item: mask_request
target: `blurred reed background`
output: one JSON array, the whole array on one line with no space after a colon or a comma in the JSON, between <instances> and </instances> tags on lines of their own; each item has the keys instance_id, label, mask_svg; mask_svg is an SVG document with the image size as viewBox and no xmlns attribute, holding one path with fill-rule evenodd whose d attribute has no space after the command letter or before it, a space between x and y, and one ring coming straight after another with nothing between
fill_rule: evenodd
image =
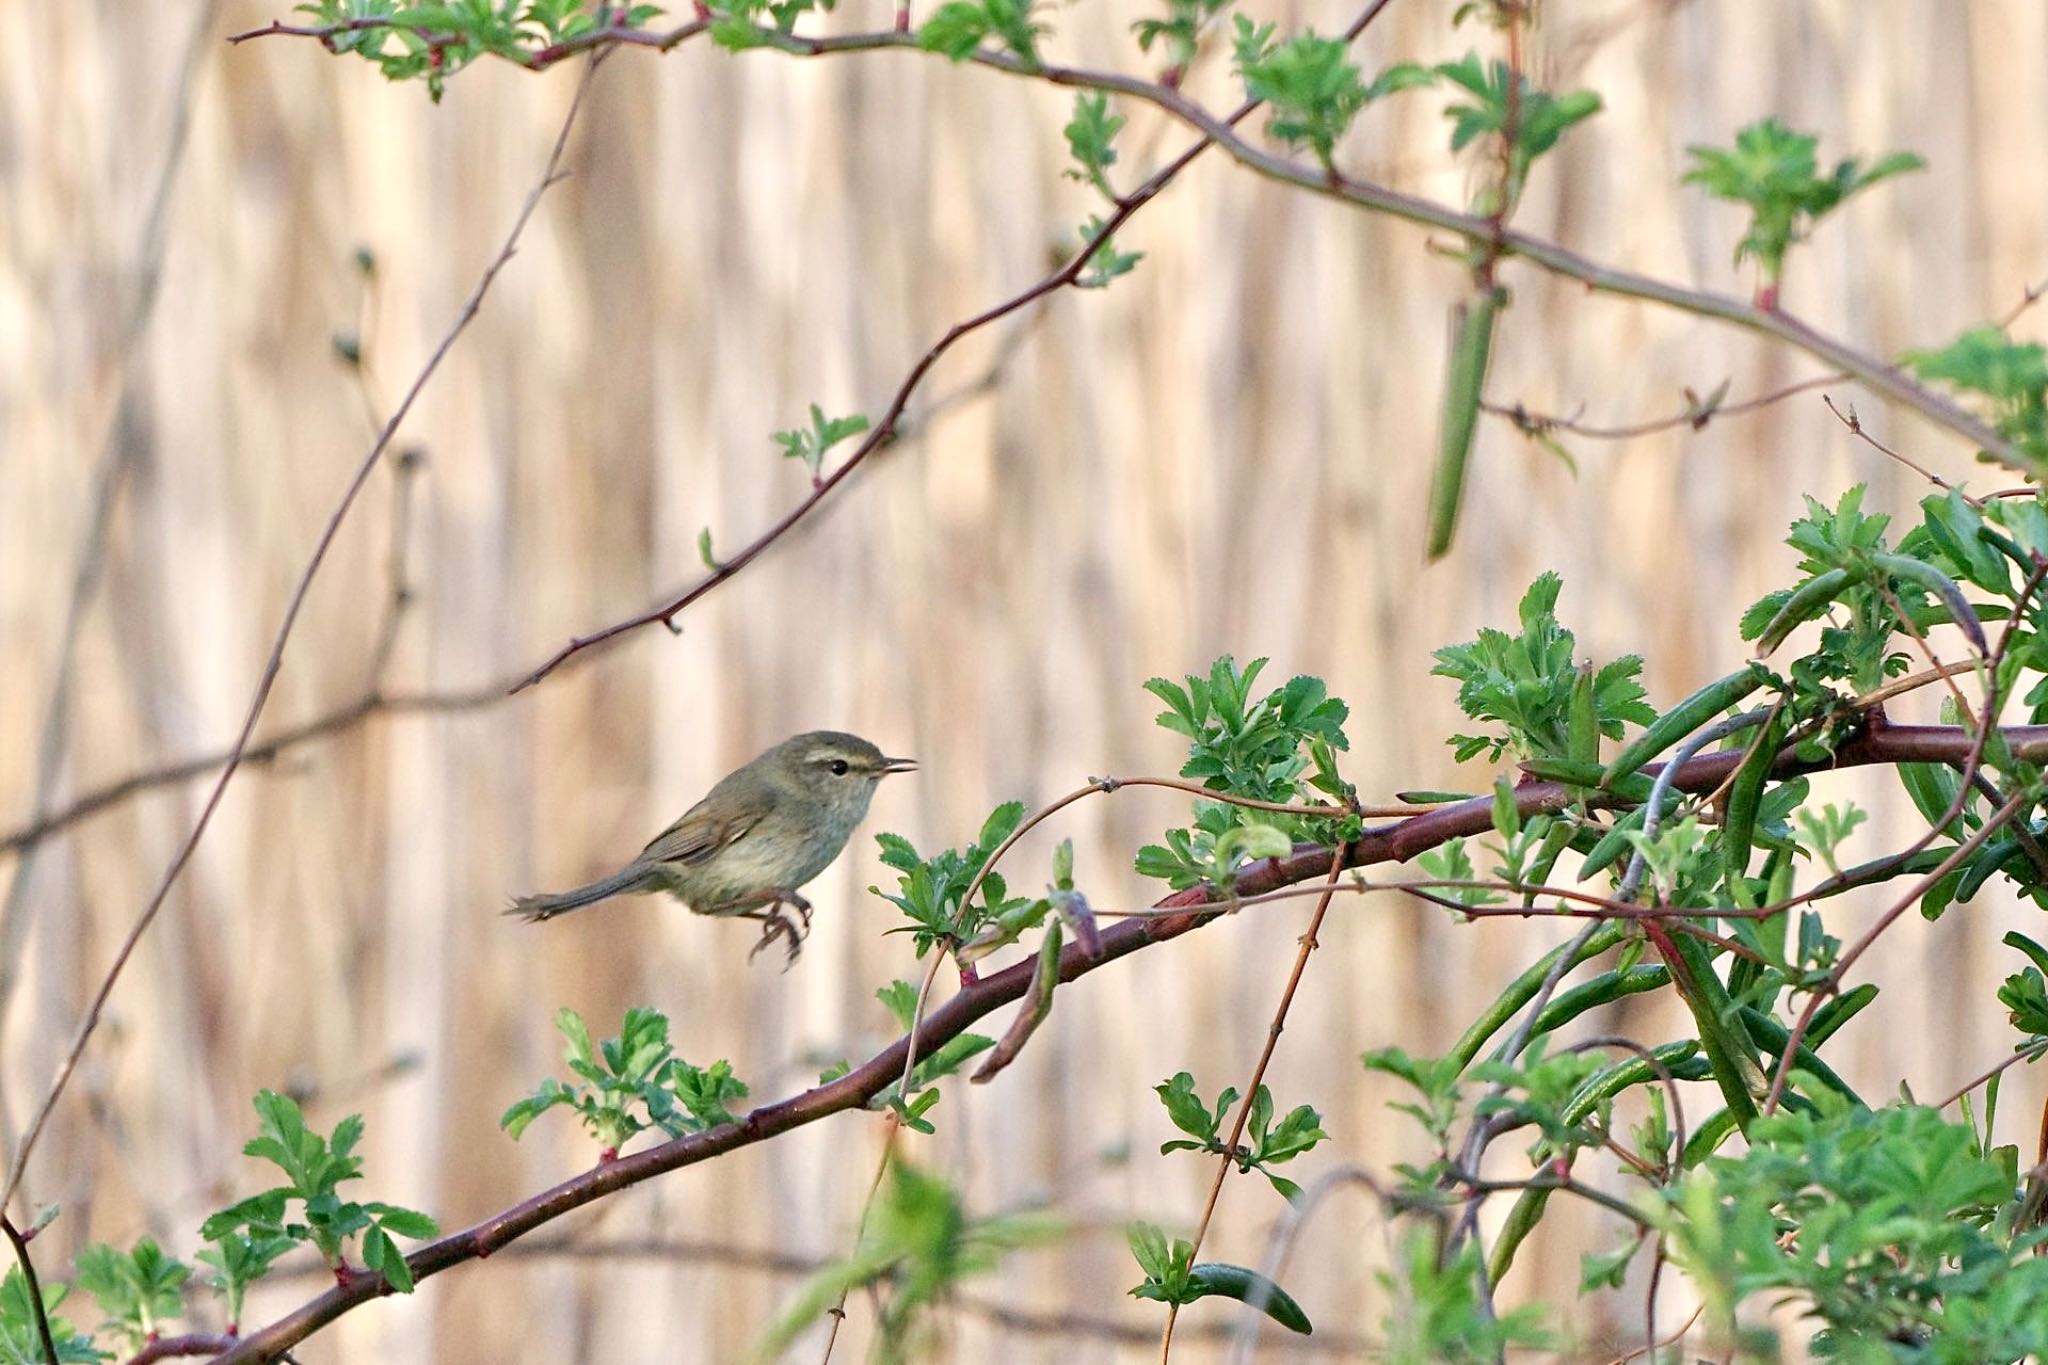
<instances>
[{"instance_id":1,"label":"blurred reed background","mask_svg":"<svg viewBox=\"0 0 2048 1365\"><path fill-rule=\"evenodd\" d=\"M1750 416L1613 444L1571 439L1577 474L1497 421L1483 428L1457 552L1429 567L1419 551L1447 306L1463 282L1420 232L1263 183L1211 153L1119 239L1146 260L1106 294L1063 294L945 361L915 406L964 395L857 475L812 522L666 632L647 630L521 694L454 712L379 717L243 774L132 966L28 1176L30 1199L63 1201L46 1268L84 1239L155 1235L189 1256L202 1214L257 1187L250 1093L295 1085L322 1127L359 1108L369 1120L365 1192L465 1224L579 1168L591 1151L565 1118L507 1141L496 1116L558 1063L551 1013L568 1004L609 1034L629 1004L664 1008L692 1060L729 1057L763 1100L802 1089L825 1059L863 1056L893 1032L873 990L916 968L868 885L884 876L866 833L813 890L819 924L794 971L744 963L753 932L645 900L534 928L498 916L510 892L577 881L630 853L727 769L798 728L851 727L926 765L883 789L869 823L930 848L966 840L997 801L1041 802L1094 774L1168 773L1181 754L1139 684L1233 653L1320 675L1353 706L1348 774L1369 795L1488 781L1449 762L1453 688L1428 676L1432 648L1501 622L1540 568L1564 572L1564 614L1593 658L1639 649L1660 703L1735 664L1739 610L1792 569L1780 537L1800 502L1867 479L1876 506L1906 513L1925 485L1850 436L1811 393ZM290 588L372 428L448 325L541 166L578 75L465 72L440 107L306 41L222 42L284 13L281 4L0 4L0 365L0 808L8 828L114 778L223 747L241 718ZM395 467L380 470L313 589L267 712L267 734L362 696L375 674L398 555L411 590L384 678L390 693L465 693L695 578L699 527L737 547L808 491L767 438L807 409L873 412L943 328L1039 277L1088 197L1061 177L1066 94L900 52L802 62L696 45L607 63L557 189L400 438L425 452L401 527ZM1786 306L1875 353L1934 343L2013 305L2048 268L2047 125L2024 111L2048 81L2048 12L2029 0L1960 5L1551 0L1532 51L1542 81L1600 91L1608 108L1540 169L1521 223L1606 261L1735 293L1740 214L1679 186L1684 150L1770 112L1822 134L1823 156L1912 148L1930 168L1854 201L1791 266ZM1080 1229L977 1289L1034 1321L959 1306L934 1347L951 1361L1143 1361L1160 1314L1121 1295L1138 1278L1114 1224L1131 1213L1192 1225L1211 1164L1153 1153L1170 1131L1150 1086L1186 1067L1209 1094L1249 1072L1307 915L1306 902L1253 912L1119 964L1069 991L1021 1063L990 1088L951 1084L916 1158L959 1179L984 1212L1049 1201ZM313 1362L733 1361L791 1295L791 1275L691 1248L827 1258L848 1248L883 1124L849 1115L612 1199L558 1228L572 1244L666 1243L666 1255L495 1260L354 1313L300 1352ZM1282 1104L1316 1102L1334 1139L1302 1165L1387 1167L1419 1146L1357 1054L1387 1044L1438 1051L1560 927L1475 924L1388 897L1339 901L1269 1077ZM8 861L0 1083L10 1143L40 1095L112 953L199 810L197 780L127 800ZM1614 424L1679 411L1683 385L1745 397L1819 372L1811 362L1718 325L1606 299L1516 266L1490 396ZM1866 960L1887 998L1829 1049L1865 1093L1942 1094L2005 1052L2001 891L1930 926L1910 919ZM1148 902L1131 853L1185 813L1177 797L1137 791L1081 804L1019 848L1012 880L1031 885L1064 835L1098 905ZM1323 1329L1372 1336L1385 1309L1383 1229L1344 1195L1310 1224L1287 1280ZM1457 203L1469 188L1431 94L1376 105L1339 158L1358 174ZM1360 44L1369 64L1454 57L1484 34L1449 30L1449 0L1399 0ZM1052 9L1055 57L1143 71L1124 1ZM1571 1292L1579 1250L1613 1243L1612 1227L1567 1209L1517 1267L1506 1297ZM1207 1252L1256 1264L1281 1205L1257 1179L1228 1186ZM1945 474L1995 484L1954 442L1839 385L1875 433ZM1897 836L1910 811L1883 783L1848 774L1821 788L1879 813L1856 848ZM1134 176L1183 146L1188 134L1133 106L1120 169ZM1641 1282L1589 1306L1586 1353L1640 1332ZM2030 1143L2042 1083L2026 1072L2009 1082L2001 1136ZM321 1287L317 1273L260 1288L247 1317L260 1324ZM1235 103L1226 53L1210 52L1189 83L1214 108ZM1638 1007L1595 1026L1661 1042L1683 1025ZM1250 6L1264 18L1341 29L1343 8ZM360 330L369 402L329 339ZM1837 924L1867 923L1878 893L1834 903ZM870 1311L856 1300L842 1359L864 1351ZM884 10L857 3L833 25L882 27ZM350 258L359 245L377 260L372 302ZM1663 1321L1691 1306L1668 1276ZM1212 1301L1183 1325L1232 1322ZM1221 1358L1197 1335L1175 1359Z\"/></svg>"}]
</instances>

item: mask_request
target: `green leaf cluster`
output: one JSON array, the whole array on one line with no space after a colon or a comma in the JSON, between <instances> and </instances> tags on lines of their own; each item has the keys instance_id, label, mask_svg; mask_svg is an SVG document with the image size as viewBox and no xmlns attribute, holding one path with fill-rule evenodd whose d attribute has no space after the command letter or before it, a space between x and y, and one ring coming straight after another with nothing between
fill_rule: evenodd
<instances>
[{"instance_id":1,"label":"green leaf cluster","mask_svg":"<svg viewBox=\"0 0 2048 1365\"><path fill-rule=\"evenodd\" d=\"M1242 1173L1258 1170L1285 1199L1298 1199L1301 1187L1270 1169L1309 1151L1329 1136L1321 1127L1321 1115L1311 1105L1301 1104L1275 1121L1275 1105L1269 1088L1261 1084L1251 1102L1244 1135L1247 1140L1230 1149L1224 1142L1223 1128L1240 1095L1234 1087L1225 1087L1211 1109L1197 1094L1193 1075L1183 1070L1154 1088L1174 1125L1190 1138L1171 1140L1161 1145L1161 1155L1182 1150L1228 1155Z\"/></svg>"},{"instance_id":2,"label":"green leaf cluster","mask_svg":"<svg viewBox=\"0 0 2048 1365\"><path fill-rule=\"evenodd\" d=\"M957 1072L969 1060L995 1046L995 1040L977 1033L967 1032L952 1036L910 1070L910 1099L904 1100L902 1081L894 1082L869 1101L869 1109L894 1111L905 1128L927 1135L935 1133L935 1127L926 1116L942 1097L934 1083ZM914 1023L918 989L900 978L875 992L895 1020L897 1027L908 1033Z\"/></svg>"},{"instance_id":3,"label":"green leaf cluster","mask_svg":"<svg viewBox=\"0 0 2048 1365\"><path fill-rule=\"evenodd\" d=\"M925 860L908 840L891 832L877 835L881 862L900 873L898 891L891 894L871 885L870 892L895 905L912 923L890 932L913 932L915 955L921 959L936 943L954 947L973 939L987 924L1030 910L1032 898L1012 896L1001 873L991 872L982 880L977 903L970 905L964 901L977 873L1023 820L1023 803L1013 801L998 806L985 820L975 840L962 849L946 849Z\"/></svg>"},{"instance_id":4,"label":"green leaf cluster","mask_svg":"<svg viewBox=\"0 0 2048 1365\"><path fill-rule=\"evenodd\" d=\"M1756 640L1759 657L1775 650L1802 624L1827 616L1818 648L1801 658L1790 670L1798 691L1817 699L1831 680L1845 681L1858 692L1869 691L1910 668L1911 656L1894 643L1905 629L1898 609L1903 606L1918 630L1946 619L1961 627L1977 649L1987 648L1980 616L1946 568L1955 560L1971 572L2007 580L2002 562L1979 539L1983 516L1961 499L1932 498L1923 504L1928 518L1892 552L1886 541L1889 515L1862 512L1863 484L1846 489L1833 509L1806 495L1807 515L1794 522L1787 543L1800 552L1801 582L1766 595L1745 612L1739 625L1743 638Z\"/></svg>"},{"instance_id":5,"label":"green leaf cluster","mask_svg":"<svg viewBox=\"0 0 2048 1365\"><path fill-rule=\"evenodd\" d=\"M1534 1126L1540 1135L1529 1156L1534 1166L1559 1157L1567 1161L1580 1150L1600 1145L1611 1123L1608 1101L1587 1088L1587 1083L1610 1066L1597 1052L1571 1052L1545 1057L1542 1038L1538 1037L1523 1056L1512 1063L1493 1061L1477 1062L1465 1075L1494 1088L1473 1107L1474 1117L1492 1120L1504 1131Z\"/></svg>"},{"instance_id":6,"label":"green leaf cluster","mask_svg":"<svg viewBox=\"0 0 2048 1365\"><path fill-rule=\"evenodd\" d=\"M1118 160L1113 141L1128 120L1123 116L1109 113L1107 94L1099 92L1081 92L1076 95L1073 114L1063 132L1076 167L1065 172L1068 178L1093 186L1106 198L1114 200L1116 196L1108 182L1106 172Z\"/></svg>"},{"instance_id":7,"label":"green leaf cluster","mask_svg":"<svg viewBox=\"0 0 2048 1365\"><path fill-rule=\"evenodd\" d=\"M1450 1135L1464 1110L1461 1078L1465 1062L1460 1057L1420 1058L1395 1045L1363 1053L1361 1060L1365 1069L1395 1078L1416 1092L1416 1099L1390 1102L1389 1108L1413 1118L1426 1131L1437 1154L1434 1163L1424 1166L1401 1164L1395 1168L1414 1189L1434 1188L1448 1172Z\"/></svg>"},{"instance_id":8,"label":"green leaf cluster","mask_svg":"<svg viewBox=\"0 0 2048 1365\"><path fill-rule=\"evenodd\" d=\"M870 421L862 414L828 418L817 403L810 404L811 427L776 432L773 437L783 456L800 460L815 484L820 481L823 461L833 447L868 430Z\"/></svg>"},{"instance_id":9,"label":"green leaf cluster","mask_svg":"<svg viewBox=\"0 0 2048 1365\"><path fill-rule=\"evenodd\" d=\"M1901 359L1924 380L1941 383L1980 400L1993 427L2019 450L2036 476L2048 472L2048 349L2037 343L2014 342L2002 328L1988 325L1969 330L1944 348L1909 351Z\"/></svg>"},{"instance_id":10,"label":"green leaf cluster","mask_svg":"<svg viewBox=\"0 0 2048 1365\"><path fill-rule=\"evenodd\" d=\"M1179 773L1213 790L1277 804L1308 804L1320 797L1337 801L1328 818L1256 810L1220 802L1197 802L1192 828L1167 831L1164 845L1146 845L1136 855L1139 874L1166 879L1177 889L1208 882L1228 890L1244 862L1288 854L1296 840L1329 844L1357 835L1361 823L1343 808L1353 793L1337 774L1334 754L1349 747L1342 728L1350 709L1317 678L1301 675L1260 696L1253 689L1268 660L1260 657L1241 670L1228 654L1216 660L1207 676L1187 675L1184 686L1155 676L1143 686L1168 706L1156 723L1189 739L1191 750Z\"/></svg>"},{"instance_id":11,"label":"green leaf cluster","mask_svg":"<svg viewBox=\"0 0 2048 1365\"><path fill-rule=\"evenodd\" d=\"M2018 1050L2027 1051L2048 1046L2048 975L2048 949L2033 939L2012 930L2001 941L2023 952L2032 964L2018 973L2007 977L1997 994L1998 1001L2008 1007L2010 1023L2024 1036Z\"/></svg>"},{"instance_id":12,"label":"green leaf cluster","mask_svg":"<svg viewBox=\"0 0 2048 1365\"><path fill-rule=\"evenodd\" d=\"M1657 714L1644 703L1641 656L1629 654L1588 673L1589 695L1573 706L1582 670L1574 657L1575 635L1560 625L1554 612L1563 584L1555 572L1545 572L1534 581L1519 605L1521 631L1515 635L1484 627L1473 642L1437 649L1432 674L1452 678L1459 683L1458 704L1467 717L1501 727L1494 732L1455 735L1449 740L1460 763L1482 754L1495 761L1510 750L1522 758L1597 759L1596 737L1620 739L1625 723L1650 724Z\"/></svg>"},{"instance_id":13,"label":"green leaf cluster","mask_svg":"<svg viewBox=\"0 0 2048 1365\"><path fill-rule=\"evenodd\" d=\"M1202 27L1228 4L1230 0L1167 0L1168 17L1142 19L1132 25L1141 51L1149 53L1156 42L1164 49L1168 59L1170 78L1176 79L1194 59Z\"/></svg>"},{"instance_id":14,"label":"green leaf cluster","mask_svg":"<svg viewBox=\"0 0 2048 1365\"><path fill-rule=\"evenodd\" d=\"M1428 879L1441 882L1470 882L1476 880L1476 872L1464 838L1455 838L1418 856L1417 865ZM1484 886L1431 888L1433 895L1470 907L1500 904L1505 898L1500 891Z\"/></svg>"},{"instance_id":15,"label":"green leaf cluster","mask_svg":"<svg viewBox=\"0 0 2048 1365\"><path fill-rule=\"evenodd\" d=\"M0 1365L44 1365L46 1360L33 1301L26 1280L18 1266L10 1266L0 1278ZM76 1330L72 1323L57 1312L70 1293L69 1285L45 1280L40 1283L42 1306L48 1320L60 1365L89 1365L112 1358L109 1353L96 1348L90 1336Z\"/></svg>"},{"instance_id":16,"label":"green leaf cluster","mask_svg":"<svg viewBox=\"0 0 2048 1365\"><path fill-rule=\"evenodd\" d=\"M234 1204L208 1218L201 1226L201 1236L224 1246L238 1239L267 1246L279 1238L312 1245L341 1278L350 1273L344 1255L347 1242L360 1237L362 1263L372 1272L380 1273L395 1292L411 1293L414 1278L393 1237L417 1239L435 1236L439 1227L429 1215L385 1203L344 1200L338 1186L361 1177L362 1159L353 1153L364 1132L360 1115L347 1116L327 1138L308 1127L298 1103L288 1097L264 1089L253 1100L260 1120L259 1135L244 1145L243 1154L275 1164L284 1174L286 1183ZM299 1219L286 1217L292 1203L300 1205Z\"/></svg>"},{"instance_id":17,"label":"green leaf cluster","mask_svg":"<svg viewBox=\"0 0 2048 1365\"><path fill-rule=\"evenodd\" d=\"M599 24L581 0L428 0L424 3L405 3L401 0L309 0L293 7L318 27L338 29L325 40L331 52L355 54L375 65L391 81L425 79L431 99L439 102L448 77L489 54L525 65L546 48L587 34ZM627 30L642 28L663 12L658 5L636 4L599 12L611 26Z\"/></svg>"},{"instance_id":18,"label":"green leaf cluster","mask_svg":"<svg viewBox=\"0 0 2048 1365\"><path fill-rule=\"evenodd\" d=\"M577 1079L568 1083L549 1077L532 1094L508 1107L499 1124L515 1141L536 1117L560 1105L572 1109L608 1159L639 1133L653 1127L674 1138L738 1122L728 1106L750 1093L725 1059L702 1069L675 1055L669 1039L669 1021L663 1013L646 1007L627 1010L619 1036L595 1046L578 1012L563 1007L554 1021L565 1041L564 1060Z\"/></svg>"},{"instance_id":19,"label":"green leaf cluster","mask_svg":"<svg viewBox=\"0 0 2048 1365\"><path fill-rule=\"evenodd\" d=\"M1110 204L1121 203L1106 174L1118 158L1113 142L1127 121L1124 116L1110 113L1106 94L1083 92L1076 94L1073 116L1063 130L1075 166L1064 173L1068 178L1090 185ZM1080 288L1101 288L1135 268L1144 253L1119 251L1100 214L1090 214L1079 229L1080 248L1088 253L1085 268L1074 280Z\"/></svg>"},{"instance_id":20,"label":"green leaf cluster","mask_svg":"<svg viewBox=\"0 0 2048 1365\"><path fill-rule=\"evenodd\" d=\"M1687 150L1696 166L1683 177L1684 183L1699 184L1712 196L1749 206L1753 218L1735 253L1736 264L1749 257L1757 259L1767 290L1775 291L1782 277L1784 257L1792 244L1805 238L1815 223L1851 196L1884 179L1923 167L1922 159L1912 153L1894 152L1865 167L1857 158L1844 158L1826 175L1819 173L1816 156L1817 136L1794 132L1771 116L1738 130L1732 149L1697 144Z\"/></svg>"},{"instance_id":21,"label":"green leaf cluster","mask_svg":"<svg viewBox=\"0 0 2048 1365\"><path fill-rule=\"evenodd\" d=\"M735 52L776 45L781 38L792 33L799 18L809 13L834 11L837 0L720 0L709 5L712 16L710 36L720 47Z\"/></svg>"},{"instance_id":22,"label":"green leaf cluster","mask_svg":"<svg viewBox=\"0 0 2048 1365\"><path fill-rule=\"evenodd\" d=\"M1478 1287L1484 1274L1476 1241L1466 1238L1451 1252L1436 1229L1416 1225L1401 1237L1399 1273L1377 1272L1376 1277L1387 1290L1393 1305L1383 1322L1383 1359L1403 1365L1482 1365L1500 1360L1511 1348L1554 1349L1558 1343L1544 1325L1543 1308L1533 1304L1496 1312L1480 1301Z\"/></svg>"},{"instance_id":23,"label":"green leaf cluster","mask_svg":"<svg viewBox=\"0 0 2048 1365\"><path fill-rule=\"evenodd\" d=\"M977 1218L970 1215L956 1190L942 1179L900 1160L891 1165L888 1178L853 1255L815 1275L759 1345L753 1358L759 1362L774 1359L830 1308L855 1290L868 1289L879 1295L877 1356L884 1360L903 1360L926 1315L968 1280L994 1271L1007 1251L1046 1243L1062 1234L1063 1224L1048 1215L1027 1213Z\"/></svg>"},{"instance_id":24,"label":"green leaf cluster","mask_svg":"<svg viewBox=\"0 0 2048 1365\"><path fill-rule=\"evenodd\" d=\"M1271 1278L1241 1266L1219 1262L1193 1263L1193 1244L1184 1238L1169 1239L1158 1226L1141 1220L1127 1226L1127 1239L1133 1255L1146 1279L1128 1292L1135 1298L1182 1306L1215 1295L1256 1306L1272 1320L1299 1334L1312 1334L1312 1324L1298 1303Z\"/></svg>"},{"instance_id":25,"label":"green leaf cluster","mask_svg":"<svg viewBox=\"0 0 2048 1365\"><path fill-rule=\"evenodd\" d=\"M1744 1303L1798 1302L1819 1328L1810 1345L1817 1357L1853 1361L1988 1361L2026 1358L2048 1351L2048 1262L2039 1253L2045 1233L2017 1218L2018 1153L2012 1146L1985 1151L1971 1125L1948 1122L1936 1110L1907 1104L1873 1111L1831 1100L1822 1092L1819 1108L1756 1121L1743 1156L1711 1158L1650 1208L1674 1258L1701 1284L1725 1334L1732 1332Z\"/></svg>"},{"instance_id":26,"label":"green leaf cluster","mask_svg":"<svg viewBox=\"0 0 2048 1365\"><path fill-rule=\"evenodd\" d=\"M943 54L956 61L964 60L992 38L1029 68L1036 70L1041 64L1036 42L1049 29L1032 18L1037 0L947 0L928 18L917 34L920 47Z\"/></svg>"},{"instance_id":27,"label":"green leaf cluster","mask_svg":"<svg viewBox=\"0 0 2048 1365\"><path fill-rule=\"evenodd\" d=\"M1476 52L1468 52L1461 60L1435 66L1432 74L1464 93L1444 110L1452 125L1451 148L1455 153L1484 137L1501 137L1508 149L1505 183L1475 207L1483 213L1512 213L1536 160L1554 148L1569 129L1600 111L1603 101L1590 90L1558 94L1537 88L1503 61L1483 62Z\"/></svg>"},{"instance_id":28,"label":"green leaf cluster","mask_svg":"<svg viewBox=\"0 0 2048 1365\"><path fill-rule=\"evenodd\" d=\"M236 1332L241 1321L247 1289L266 1274L277 1260L298 1244L283 1232L269 1233L244 1225L217 1228L210 1247L200 1250L195 1258L213 1269L206 1282L223 1297L229 1333Z\"/></svg>"},{"instance_id":29,"label":"green leaf cluster","mask_svg":"<svg viewBox=\"0 0 2048 1365\"><path fill-rule=\"evenodd\" d=\"M115 1331L131 1350L138 1350L157 1335L162 1322L183 1315L182 1286L190 1274L190 1267L165 1253L153 1239L143 1237L125 1254L103 1243L91 1243L80 1249L74 1258L75 1285L94 1296L106 1318L100 1329Z\"/></svg>"},{"instance_id":30,"label":"green leaf cluster","mask_svg":"<svg viewBox=\"0 0 2048 1365\"><path fill-rule=\"evenodd\" d=\"M1410 64L1395 65L1368 84L1349 55L1349 45L1341 38L1320 37L1310 30L1276 43L1274 24L1257 25L1242 15L1233 16L1235 62L1249 97L1269 104L1274 112L1267 131L1289 147L1308 147L1326 169L1331 167L1334 147L1358 115L1370 103L1385 95L1431 83L1430 72Z\"/></svg>"}]
</instances>

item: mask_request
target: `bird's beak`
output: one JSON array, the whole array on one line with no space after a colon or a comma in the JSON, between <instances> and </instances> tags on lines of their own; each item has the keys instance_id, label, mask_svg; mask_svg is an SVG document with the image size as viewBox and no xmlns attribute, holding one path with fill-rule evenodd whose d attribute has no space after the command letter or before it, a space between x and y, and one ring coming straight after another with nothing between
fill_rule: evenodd
<instances>
[{"instance_id":1,"label":"bird's beak","mask_svg":"<svg viewBox=\"0 0 2048 1365\"><path fill-rule=\"evenodd\" d=\"M904 758L885 757L882 761L881 770L884 775L890 774L917 771L918 764L915 759Z\"/></svg>"}]
</instances>

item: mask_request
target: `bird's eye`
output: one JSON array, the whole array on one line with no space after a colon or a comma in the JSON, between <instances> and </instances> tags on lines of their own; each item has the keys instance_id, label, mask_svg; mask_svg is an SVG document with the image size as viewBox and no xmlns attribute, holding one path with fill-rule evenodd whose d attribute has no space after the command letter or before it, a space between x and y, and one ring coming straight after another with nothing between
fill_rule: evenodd
<instances>
[{"instance_id":1,"label":"bird's eye","mask_svg":"<svg viewBox=\"0 0 2048 1365\"><path fill-rule=\"evenodd\" d=\"M849 763L843 759L833 759L828 766L834 776L845 776L849 770Z\"/></svg>"}]
</instances>

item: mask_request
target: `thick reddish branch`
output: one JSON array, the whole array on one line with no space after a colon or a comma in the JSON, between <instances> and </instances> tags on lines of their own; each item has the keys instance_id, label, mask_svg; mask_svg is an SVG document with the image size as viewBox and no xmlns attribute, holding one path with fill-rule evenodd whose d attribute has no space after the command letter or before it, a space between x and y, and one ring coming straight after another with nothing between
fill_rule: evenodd
<instances>
[{"instance_id":1,"label":"thick reddish branch","mask_svg":"<svg viewBox=\"0 0 2048 1365\"><path fill-rule=\"evenodd\" d=\"M162 1337L150 1342L138 1353L130 1359L129 1365L148 1365L153 1362L177 1358L216 1356L232 1348L238 1341L234 1336L210 1333L191 1333L174 1336Z\"/></svg>"},{"instance_id":2,"label":"thick reddish branch","mask_svg":"<svg viewBox=\"0 0 2048 1365\"><path fill-rule=\"evenodd\" d=\"M416 1281L489 1254L576 1209L664 1173L690 1166L847 1110L862 1108L903 1075L911 1060L906 1036L836 1081L750 1112L739 1123L674 1140L594 1168L463 1230L424 1245L406 1258ZM1962 764L1973 746L1972 736L1959 727L1895 726L1875 720L1825 763L1806 762L1788 748L1775 764L1780 777L1829 768L1919 762ZM1128 919L1102 932L1099 958L1071 944L1060 959L1060 979L1067 983L1151 945L1172 940L1226 914L1205 886L1166 897L1158 908L1187 912ZM1353 847L1350 867L1404 862L1449 840L1492 830L1492 798L1488 795L1365 831ZM381 1276L365 1273L318 1296L282 1319L230 1345L217 1357L218 1365L247 1365L270 1360L358 1305L391 1292ZM1017 1001L1029 991L1035 963L1027 960L964 988L927 1017L917 1032L920 1059L1002 1006ZM1237 879L1238 894L1248 898L1330 873L1331 850L1304 846L1288 857L1258 862ZM1743 757L1738 750L1692 758L1673 778L1674 789L1695 793L1712 792ZM1556 782L1532 782L1515 789L1517 805L1525 816L1562 810L1574 804L1574 789ZM2001 731L2014 753L2029 762L2048 761L2048 726L2016 726ZM1621 804L1618 798L1596 798L1592 804Z\"/></svg>"}]
</instances>

